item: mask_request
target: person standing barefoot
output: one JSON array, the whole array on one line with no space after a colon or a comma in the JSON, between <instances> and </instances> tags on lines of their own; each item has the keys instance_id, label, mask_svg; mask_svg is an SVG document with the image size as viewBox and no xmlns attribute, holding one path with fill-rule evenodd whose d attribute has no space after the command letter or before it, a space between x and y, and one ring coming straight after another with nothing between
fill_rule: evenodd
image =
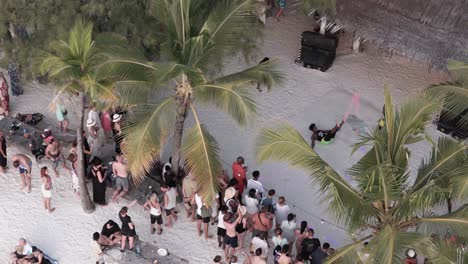
<instances>
[{"instance_id":1,"label":"person standing barefoot","mask_svg":"<svg viewBox=\"0 0 468 264\"><path fill-rule=\"evenodd\" d=\"M13 167L19 169L20 176L21 178L22 186L21 190L26 191L25 188L27 188L27 193L31 192L31 176L32 162L26 155L22 154L17 154L12 157Z\"/></svg>"},{"instance_id":2,"label":"person standing barefoot","mask_svg":"<svg viewBox=\"0 0 468 264\"><path fill-rule=\"evenodd\" d=\"M48 169L47 167L42 167L41 170L41 178L42 182L41 191L43 195L43 198L44 208L50 212L48 213L52 213L56 209L51 207L52 186L51 177L49 176Z\"/></svg>"},{"instance_id":3,"label":"person standing barefoot","mask_svg":"<svg viewBox=\"0 0 468 264\"><path fill-rule=\"evenodd\" d=\"M162 207L160 203L156 193L153 193L143 206L145 209L150 210L150 234L154 234L155 231L154 224L157 223L158 236L159 235L163 232L162 231L161 225L163 224L162 213Z\"/></svg>"},{"instance_id":4,"label":"person standing barefoot","mask_svg":"<svg viewBox=\"0 0 468 264\"><path fill-rule=\"evenodd\" d=\"M121 197L122 197L128 192L129 188L128 170L124 158L122 154L118 154L116 157L116 161L112 163L112 166L113 174L116 179L116 188L113 194L112 198L112 202L118 202Z\"/></svg>"},{"instance_id":5,"label":"person standing barefoot","mask_svg":"<svg viewBox=\"0 0 468 264\"><path fill-rule=\"evenodd\" d=\"M133 251L134 245L134 238L136 234L135 227L132 221L130 216L126 213L128 213L128 208L129 207L126 206L122 207L119 213L119 217L122 223L122 227L121 231L122 235L121 242L121 247L120 251L123 252L125 251L127 238L128 236L129 244L129 249Z\"/></svg>"}]
</instances>

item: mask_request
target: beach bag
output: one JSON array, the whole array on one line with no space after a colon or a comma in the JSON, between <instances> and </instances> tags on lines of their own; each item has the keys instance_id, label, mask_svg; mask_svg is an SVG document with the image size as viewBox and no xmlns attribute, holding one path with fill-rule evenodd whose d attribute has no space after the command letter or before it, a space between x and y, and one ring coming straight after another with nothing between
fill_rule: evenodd
<instances>
[{"instance_id":1,"label":"beach bag","mask_svg":"<svg viewBox=\"0 0 468 264\"><path fill-rule=\"evenodd\" d=\"M203 205L201 208L201 216L202 218L206 218L211 217L212 213L212 209L207 207L208 206Z\"/></svg>"}]
</instances>

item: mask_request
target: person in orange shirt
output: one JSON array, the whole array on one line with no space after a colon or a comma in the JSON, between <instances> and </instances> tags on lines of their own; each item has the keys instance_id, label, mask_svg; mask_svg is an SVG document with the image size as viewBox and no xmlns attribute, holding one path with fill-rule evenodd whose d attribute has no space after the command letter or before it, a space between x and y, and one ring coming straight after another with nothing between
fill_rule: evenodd
<instances>
[{"instance_id":1,"label":"person in orange shirt","mask_svg":"<svg viewBox=\"0 0 468 264\"><path fill-rule=\"evenodd\" d=\"M242 197L243 192L247 184L246 173L248 168L247 166L243 167L244 162L244 158L241 156L239 156L236 161L232 163L233 178L237 180L238 182L238 193L239 197Z\"/></svg>"}]
</instances>

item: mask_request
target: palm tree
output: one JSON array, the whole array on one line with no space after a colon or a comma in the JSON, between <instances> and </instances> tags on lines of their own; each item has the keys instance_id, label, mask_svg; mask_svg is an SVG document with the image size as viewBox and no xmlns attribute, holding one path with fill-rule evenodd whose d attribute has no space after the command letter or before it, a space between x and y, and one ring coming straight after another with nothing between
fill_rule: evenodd
<instances>
[{"instance_id":1,"label":"palm tree","mask_svg":"<svg viewBox=\"0 0 468 264\"><path fill-rule=\"evenodd\" d=\"M172 172L178 176L182 151L185 155L187 169L195 176L200 195L207 201L212 201L217 190L217 177L222 171L218 144L200 119L197 110L198 103L210 104L227 113L241 125L245 124L256 110L256 106L248 91L258 83L270 87L281 80L281 75L276 69L273 63L263 63L239 72L220 77L215 77L226 54L234 54L242 48L252 48L249 41L256 32L258 22L253 12L254 2L250 0L227 0L215 1L212 6L204 6L202 1L180 0L156 0L155 5L155 15L165 27L165 40L162 46L161 62L150 62L136 50L114 48L108 54L108 60L99 67L110 78L120 80L116 85L123 104L133 106L131 123L124 127L124 143L122 147L127 159L134 180L140 182L153 165L172 129ZM189 113L193 116L194 125L186 131L185 125ZM156 103L148 103L148 98L154 95L157 91L158 99Z\"/></svg>"},{"instance_id":2,"label":"palm tree","mask_svg":"<svg viewBox=\"0 0 468 264\"><path fill-rule=\"evenodd\" d=\"M259 136L256 148L258 162L272 159L284 161L309 172L314 184L318 185L324 201L330 203L330 212L334 215L338 222L347 226L351 232L364 235L353 243L342 248L327 259L326 263L402 263L406 249L411 248L428 257L436 263L448 263L453 257L445 251L445 244L434 238L433 234L443 235L449 230L454 234L468 236L468 209L464 207L453 213L441 216L429 212L432 207L444 203L448 189L436 183L449 178L457 185L456 190L452 197L462 197L468 195L466 174L468 167L466 153L468 146L454 141L448 138L441 138L435 146L431 158L423 162L417 172L416 180L412 183L408 164L409 152L407 145L424 140L424 126L430 121L431 116L441 104L422 98L417 98L402 105L400 110L395 110L390 94L386 88L385 93L385 127L380 130L376 129L361 137L360 141L354 146L354 152L365 144L373 147L347 172L354 177L355 186L348 182L323 160L318 155L295 129L286 124L274 129L264 129ZM358 254L362 241L370 240L366 250L370 254L366 260L360 259Z\"/></svg>"},{"instance_id":3,"label":"palm tree","mask_svg":"<svg viewBox=\"0 0 468 264\"><path fill-rule=\"evenodd\" d=\"M468 111L465 110L468 108L468 64L466 63L454 60L448 60L448 69L454 76L454 81L450 83L446 83L429 87L426 91L428 95L438 100L444 100L446 101L444 114L450 119L452 119L458 116L460 119L457 124L468 130Z\"/></svg>"},{"instance_id":4,"label":"palm tree","mask_svg":"<svg viewBox=\"0 0 468 264\"><path fill-rule=\"evenodd\" d=\"M85 100L102 101L106 102L117 100L109 83L100 80L96 74L96 67L99 60L99 52L92 38L93 24L80 21L79 20L70 32L68 41L61 40L50 43L50 52L46 52L41 59L40 70L42 74L46 74L57 82L58 86L58 95L66 93L72 96L77 96L79 105L79 127L77 128L78 170L78 175L80 187L80 193L83 210L87 213L93 212L95 208L94 204L91 200L86 183L84 167L83 144L84 113L85 109Z\"/></svg>"}]
</instances>

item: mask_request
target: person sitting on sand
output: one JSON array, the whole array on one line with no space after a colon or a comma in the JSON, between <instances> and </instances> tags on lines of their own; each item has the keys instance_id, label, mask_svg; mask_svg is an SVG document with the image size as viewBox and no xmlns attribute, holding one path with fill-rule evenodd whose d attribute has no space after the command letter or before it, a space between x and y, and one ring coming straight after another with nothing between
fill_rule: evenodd
<instances>
[{"instance_id":1,"label":"person sitting on sand","mask_svg":"<svg viewBox=\"0 0 468 264\"><path fill-rule=\"evenodd\" d=\"M129 188L129 179L128 177L129 173L124 158L122 154L118 154L116 157L116 161L112 163L113 177L117 178L116 179L116 184L115 182L116 188L112 197L112 202L118 202L121 197L122 197L128 192Z\"/></svg>"},{"instance_id":2,"label":"person sitting on sand","mask_svg":"<svg viewBox=\"0 0 468 264\"><path fill-rule=\"evenodd\" d=\"M58 173L57 168L59 164L62 164L63 168L69 171L71 170L66 166L66 164L65 159L61 151L61 147L59 143L56 139L50 139L45 151L46 156L50 159L52 160L52 168L56 177L59 177Z\"/></svg>"},{"instance_id":3,"label":"person sitting on sand","mask_svg":"<svg viewBox=\"0 0 468 264\"><path fill-rule=\"evenodd\" d=\"M17 154L12 157L12 158L13 167L19 169L19 173L21 178L21 183L22 185L21 190L26 191L25 189L27 188L27 193L31 192L31 176L32 162L30 158L23 154Z\"/></svg>"},{"instance_id":4,"label":"person sitting on sand","mask_svg":"<svg viewBox=\"0 0 468 264\"><path fill-rule=\"evenodd\" d=\"M32 258L32 254L33 252L32 247L29 242L24 239L25 238L20 238L15 248L15 252L14 252L10 254L10 259L12 263L25 263Z\"/></svg>"},{"instance_id":5,"label":"person sitting on sand","mask_svg":"<svg viewBox=\"0 0 468 264\"><path fill-rule=\"evenodd\" d=\"M112 220L108 220L103 226L100 236L98 241L100 245L105 246L112 246L117 244L121 239L121 230L118 224L116 223Z\"/></svg>"},{"instance_id":6,"label":"person sitting on sand","mask_svg":"<svg viewBox=\"0 0 468 264\"><path fill-rule=\"evenodd\" d=\"M161 234L163 230L162 231L161 225L163 224L162 211L162 207L160 203L159 204L159 199L156 193L153 193L143 206L145 209L150 210L150 230L151 234L154 234L155 232L154 224L157 223L158 236L159 235Z\"/></svg>"},{"instance_id":7,"label":"person sitting on sand","mask_svg":"<svg viewBox=\"0 0 468 264\"><path fill-rule=\"evenodd\" d=\"M32 253L31 260L28 262L26 263L31 264L52 264L50 260L46 259L43 252L39 249L37 247L33 246L32 249L33 252Z\"/></svg>"},{"instance_id":8,"label":"person sitting on sand","mask_svg":"<svg viewBox=\"0 0 468 264\"><path fill-rule=\"evenodd\" d=\"M216 257L214 258L212 263L215 264L219 264L223 263L222 261L222 257L220 255L216 255L218 256L214 256Z\"/></svg>"},{"instance_id":9,"label":"person sitting on sand","mask_svg":"<svg viewBox=\"0 0 468 264\"><path fill-rule=\"evenodd\" d=\"M104 263L103 258L103 246L98 242L100 239L100 235L97 231L93 234L92 249L95 256L96 262L94 263L99 264L100 264Z\"/></svg>"},{"instance_id":10,"label":"person sitting on sand","mask_svg":"<svg viewBox=\"0 0 468 264\"><path fill-rule=\"evenodd\" d=\"M308 129L312 131L311 142L311 147L314 148L315 146L315 142L316 140L326 144L330 143L330 141L334 138L336 134L344 123L343 119L340 124L336 124L331 130L319 130L315 124L316 123L312 123L309 127L310 128Z\"/></svg>"}]
</instances>

